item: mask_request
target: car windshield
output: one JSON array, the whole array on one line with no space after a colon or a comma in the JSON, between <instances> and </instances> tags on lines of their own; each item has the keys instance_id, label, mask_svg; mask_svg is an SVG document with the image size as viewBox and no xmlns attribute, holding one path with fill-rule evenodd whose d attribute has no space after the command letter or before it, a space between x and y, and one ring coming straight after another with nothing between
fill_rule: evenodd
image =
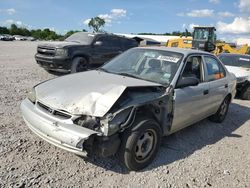
<instances>
[{"instance_id":1,"label":"car windshield","mask_svg":"<svg viewBox=\"0 0 250 188\"><path fill-rule=\"evenodd\" d=\"M72 35L65 39L65 41L70 42L76 42L87 45L91 44L95 36L94 34L82 32L78 32L73 34Z\"/></svg>"},{"instance_id":2,"label":"car windshield","mask_svg":"<svg viewBox=\"0 0 250 188\"><path fill-rule=\"evenodd\" d=\"M250 56L238 55L232 56L234 55L221 55L220 57L219 55L219 59L223 62L223 64L230 66L235 66L239 67L250 68Z\"/></svg>"},{"instance_id":3,"label":"car windshield","mask_svg":"<svg viewBox=\"0 0 250 188\"><path fill-rule=\"evenodd\" d=\"M169 85L174 77L177 70L183 58L183 54L178 53L170 51L151 49L139 48L135 48L127 51L119 56L118 56L100 68L101 70L112 73L136 78L150 81L158 83L165 85Z\"/></svg>"}]
</instances>

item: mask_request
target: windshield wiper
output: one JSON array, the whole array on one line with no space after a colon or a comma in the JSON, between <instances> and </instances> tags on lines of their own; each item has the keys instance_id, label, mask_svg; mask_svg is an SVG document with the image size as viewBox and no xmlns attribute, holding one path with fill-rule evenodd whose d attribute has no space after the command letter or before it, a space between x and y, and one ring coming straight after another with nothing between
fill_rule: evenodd
<instances>
[{"instance_id":1,"label":"windshield wiper","mask_svg":"<svg viewBox=\"0 0 250 188\"><path fill-rule=\"evenodd\" d=\"M109 73L111 72L109 71L108 70L101 67L97 68L96 70Z\"/></svg>"},{"instance_id":2,"label":"windshield wiper","mask_svg":"<svg viewBox=\"0 0 250 188\"><path fill-rule=\"evenodd\" d=\"M121 72L122 73L117 72L119 73L114 73L116 74L124 76L126 76L134 78L141 79L141 78L135 75L127 73Z\"/></svg>"}]
</instances>

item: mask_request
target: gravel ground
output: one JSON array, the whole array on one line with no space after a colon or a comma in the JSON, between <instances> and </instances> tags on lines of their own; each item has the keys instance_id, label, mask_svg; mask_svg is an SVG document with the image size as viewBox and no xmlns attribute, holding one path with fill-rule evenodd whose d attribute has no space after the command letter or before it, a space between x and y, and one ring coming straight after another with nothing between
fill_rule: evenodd
<instances>
[{"instance_id":1,"label":"gravel ground","mask_svg":"<svg viewBox=\"0 0 250 188\"><path fill-rule=\"evenodd\" d=\"M0 126L0 187L188 187L216 187L220 188L225 187L250 187L250 101L234 100L231 106L226 120L221 124L212 123L208 120L204 120L177 133L163 139L162 145L158 154L154 162L147 168L139 172L129 172L123 167L119 163L115 157L104 159L96 158L88 159L84 159L55 147L45 142L30 131L26 126L22 119L19 106L21 101L25 97L32 86L42 81L55 77L42 69L35 63L34 58L37 42L0 42L0 115L1 119Z\"/></svg>"}]
</instances>

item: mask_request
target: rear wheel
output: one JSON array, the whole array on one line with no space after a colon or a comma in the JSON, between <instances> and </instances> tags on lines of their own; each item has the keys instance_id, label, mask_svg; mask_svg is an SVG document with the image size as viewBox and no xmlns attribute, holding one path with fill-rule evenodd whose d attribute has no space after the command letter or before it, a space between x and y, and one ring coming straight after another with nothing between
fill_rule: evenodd
<instances>
[{"instance_id":1,"label":"rear wheel","mask_svg":"<svg viewBox=\"0 0 250 188\"><path fill-rule=\"evenodd\" d=\"M119 153L120 160L122 161L129 170L139 170L144 168L152 162L152 161L155 157L160 146L161 138L161 130L158 124L153 120L151 120L147 119L149 120L144 120L140 121L135 124L136 129L132 130L126 130L123 136L122 141L122 142Z\"/></svg>"},{"instance_id":2,"label":"rear wheel","mask_svg":"<svg viewBox=\"0 0 250 188\"><path fill-rule=\"evenodd\" d=\"M73 73L85 71L88 69L88 62L86 58L82 57L75 57L72 62L71 69L71 73Z\"/></svg>"},{"instance_id":3,"label":"rear wheel","mask_svg":"<svg viewBox=\"0 0 250 188\"><path fill-rule=\"evenodd\" d=\"M240 98L244 100L250 100L250 84L249 84L241 91L241 95Z\"/></svg>"},{"instance_id":4,"label":"rear wheel","mask_svg":"<svg viewBox=\"0 0 250 188\"><path fill-rule=\"evenodd\" d=\"M210 120L214 122L219 123L223 122L227 114L230 102L230 97L228 97L230 96L226 97L220 106L217 112L213 115L209 117Z\"/></svg>"}]
</instances>

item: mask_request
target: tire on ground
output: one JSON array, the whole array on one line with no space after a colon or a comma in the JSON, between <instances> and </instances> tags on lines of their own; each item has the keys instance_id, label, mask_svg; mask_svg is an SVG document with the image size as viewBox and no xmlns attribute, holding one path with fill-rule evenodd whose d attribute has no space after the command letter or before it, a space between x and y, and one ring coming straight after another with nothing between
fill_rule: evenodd
<instances>
[{"instance_id":1,"label":"tire on ground","mask_svg":"<svg viewBox=\"0 0 250 188\"><path fill-rule=\"evenodd\" d=\"M118 152L118 155L121 162L130 170L136 170L134 171L140 170L144 168L152 162L156 155L160 146L162 134L161 135L162 132L160 127L156 121L151 119L146 119L142 120L136 121L135 122L132 127L126 130L125 131L122 136L122 140L120 148Z\"/></svg>"},{"instance_id":2,"label":"tire on ground","mask_svg":"<svg viewBox=\"0 0 250 188\"><path fill-rule=\"evenodd\" d=\"M223 101L218 110L215 114L209 117L209 121L210 120L217 123L222 123L224 120L227 114L231 98L230 100L230 96L227 96Z\"/></svg>"},{"instance_id":3,"label":"tire on ground","mask_svg":"<svg viewBox=\"0 0 250 188\"><path fill-rule=\"evenodd\" d=\"M73 73L85 71L88 69L88 62L86 58L82 57L75 57L72 62L71 69L71 73Z\"/></svg>"}]
</instances>

